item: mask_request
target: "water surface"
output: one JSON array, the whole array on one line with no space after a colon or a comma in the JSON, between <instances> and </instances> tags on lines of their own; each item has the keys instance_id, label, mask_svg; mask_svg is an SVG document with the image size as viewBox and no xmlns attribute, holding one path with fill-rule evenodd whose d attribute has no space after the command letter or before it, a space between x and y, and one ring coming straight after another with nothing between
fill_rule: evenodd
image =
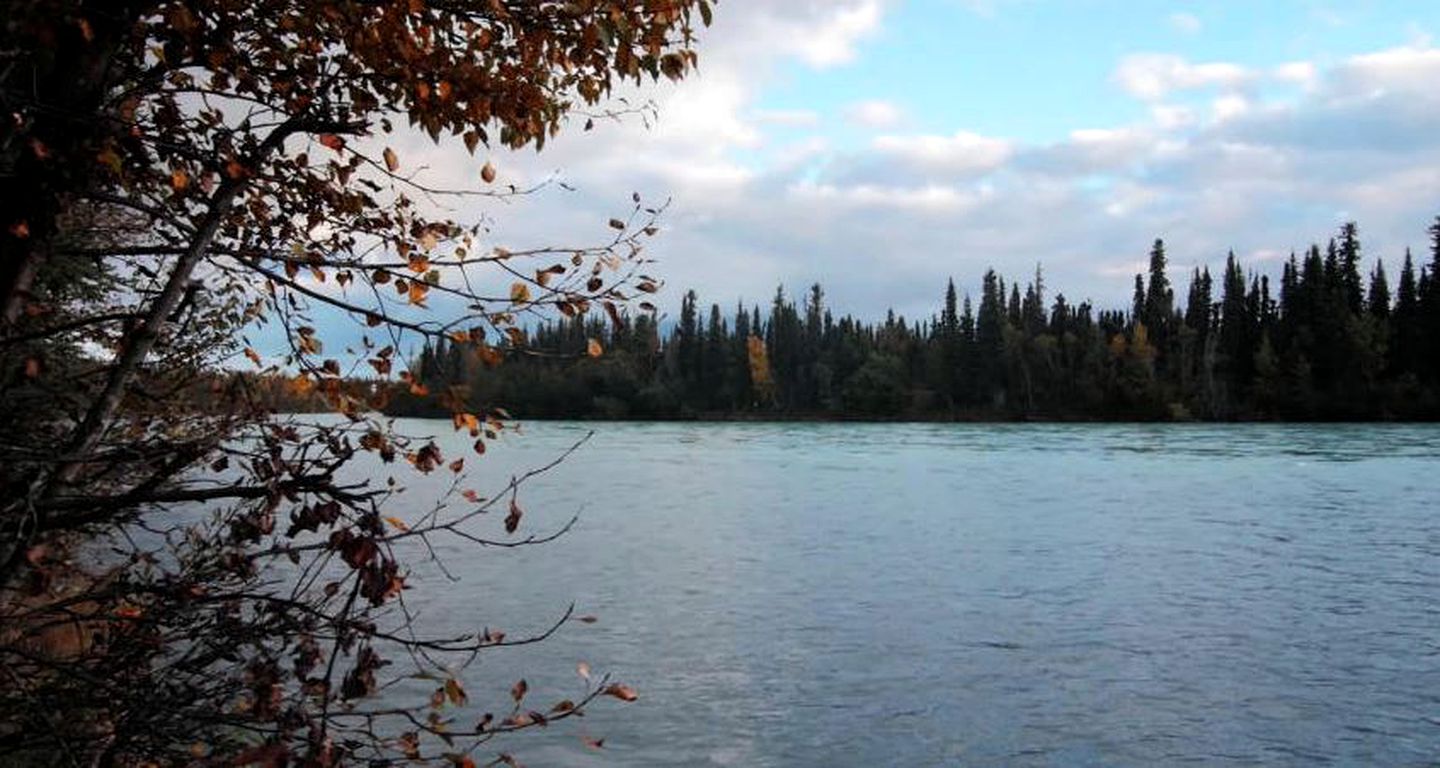
<instances>
[{"instance_id":1,"label":"water surface","mask_svg":"<svg viewBox=\"0 0 1440 768\"><path fill-rule=\"evenodd\" d=\"M577 693L576 661L616 675L642 693L637 704L605 703L583 720L513 738L500 746L535 765L877 765L1432 764L1440 751L1440 429L1428 426L844 425L530 423L471 465L480 489L547 460L594 428L590 443L521 496L526 531L549 531L582 510L574 531L554 544L516 551L439 548L457 583L421 566L411 598L434 628L540 629L572 601L599 623L573 625L545 644L489 655L466 676L477 704L499 705L515 678L527 677L538 705ZM438 435L449 454L468 446L445 422L400 421L403 431ZM439 477L411 483L409 509L419 510ZM579 735L606 738L605 751L587 750Z\"/></svg>"}]
</instances>

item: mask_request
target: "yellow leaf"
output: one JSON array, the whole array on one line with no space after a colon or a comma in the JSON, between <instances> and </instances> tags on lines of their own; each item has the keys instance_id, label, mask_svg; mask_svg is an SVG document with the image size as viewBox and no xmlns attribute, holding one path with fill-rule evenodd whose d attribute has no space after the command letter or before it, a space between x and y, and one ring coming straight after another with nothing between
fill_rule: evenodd
<instances>
[{"instance_id":1,"label":"yellow leaf","mask_svg":"<svg viewBox=\"0 0 1440 768\"><path fill-rule=\"evenodd\" d=\"M445 684L445 692L448 699L455 705L463 705L469 698L459 683L453 679L448 679Z\"/></svg>"},{"instance_id":2,"label":"yellow leaf","mask_svg":"<svg viewBox=\"0 0 1440 768\"><path fill-rule=\"evenodd\" d=\"M399 166L398 158L395 152L391 148L384 148L383 157L388 170L392 172L398 170Z\"/></svg>"},{"instance_id":3,"label":"yellow leaf","mask_svg":"<svg viewBox=\"0 0 1440 768\"><path fill-rule=\"evenodd\" d=\"M382 518L393 527L401 531L409 531L408 526L403 521L396 517L392 516L387 516Z\"/></svg>"},{"instance_id":4,"label":"yellow leaf","mask_svg":"<svg viewBox=\"0 0 1440 768\"><path fill-rule=\"evenodd\" d=\"M528 287L523 283L517 282L512 285L510 292L510 298L512 302L519 303L525 303L531 301L531 296Z\"/></svg>"}]
</instances>

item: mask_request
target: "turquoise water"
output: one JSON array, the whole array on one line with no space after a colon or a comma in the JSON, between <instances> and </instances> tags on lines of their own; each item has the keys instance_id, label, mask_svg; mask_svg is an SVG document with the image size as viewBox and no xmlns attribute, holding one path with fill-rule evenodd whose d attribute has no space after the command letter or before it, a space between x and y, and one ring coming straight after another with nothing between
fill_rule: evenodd
<instances>
[{"instance_id":1,"label":"turquoise water","mask_svg":"<svg viewBox=\"0 0 1440 768\"><path fill-rule=\"evenodd\" d=\"M453 580L421 563L407 600L436 631L501 627L513 635L542 628L572 601L598 624L573 623L545 644L488 654L466 674L474 712L503 709L511 682L525 676L537 706L577 694L579 660L635 686L637 703L604 702L585 718L512 738L496 746L533 765L881 765L1430 764L1440 755L1440 431L1431 426L841 425L531 423L471 464L468 484L484 493L516 471L545 462L593 428L592 441L521 495L522 533L550 531L581 511L577 527L557 542L523 550L478 550L451 540L436 547ZM447 478L399 473L412 487L390 513L416 516ZM402 431L437 435L449 458L469 445L443 422L401 420ZM501 512L475 529L501 538ZM398 701L429 692L401 685L388 691ZM607 739L603 752L586 749L580 735Z\"/></svg>"}]
</instances>

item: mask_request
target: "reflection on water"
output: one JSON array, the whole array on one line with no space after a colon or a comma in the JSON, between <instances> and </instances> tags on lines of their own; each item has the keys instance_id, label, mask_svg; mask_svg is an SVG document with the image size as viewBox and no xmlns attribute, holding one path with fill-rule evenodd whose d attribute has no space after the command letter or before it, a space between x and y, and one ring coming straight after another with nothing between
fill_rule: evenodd
<instances>
[{"instance_id":1,"label":"reflection on water","mask_svg":"<svg viewBox=\"0 0 1440 768\"><path fill-rule=\"evenodd\" d=\"M522 498L532 531L560 525L583 506L581 522L569 536L538 549L476 552L453 544L440 549L458 584L423 566L411 601L436 628L541 629L572 601L602 619L538 646L488 656L471 675L472 697L494 704L518 676L555 700L574 693L577 660L614 673L642 691L638 704L603 706L584 720L583 732L607 738L604 753L588 752L568 724L502 745L535 765L1148 765L1179 762L1423 765L1440 752L1440 429L1420 426L892 425L600 424L530 423L473 466L482 489L551 458L593 427L594 440ZM401 421L404 430L435 433L455 456L468 445L441 422ZM445 478L412 483L405 503L419 511Z\"/></svg>"}]
</instances>

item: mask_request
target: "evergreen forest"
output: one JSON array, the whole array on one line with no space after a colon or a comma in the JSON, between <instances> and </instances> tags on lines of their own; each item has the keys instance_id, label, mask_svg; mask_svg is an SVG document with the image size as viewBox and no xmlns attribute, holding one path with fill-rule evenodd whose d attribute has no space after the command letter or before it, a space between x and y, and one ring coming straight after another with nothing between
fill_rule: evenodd
<instances>
[{"instance_id":1,"label":"evergreen forest","mask_svg":"<svg viewBox=\"0 0 1440 768\"><path fill-rule=\"evenodd\" d=\"M1172 283L1163 241L1154 241L1147 274L1136 274L1130 307L1101 309L1049 290L1040 267L1023 283L987 270L974 299L951 283L936 290L943 300L934 316L907 319L891 312L879 323L835 314L818 283L797 298L778 288L769 306L703 307L695 290L685 292L677 321L657 321L653 314L581 313L533 328L524 343L508 345L505 365L483 366L471 351L441 339L420 349L411 367L430 390L444 387L473 409L504 407L519 417L624 419L1207 420L1428 420L1440 416L1440 216L1429 228L1428 264L1406 252L1393 283L1382 259L1365 265L1357 225L1346 223L1327 244L1289 257L1276 281L1229 255L1220 275L1201 268ZM401 391L388 408L395 415L443 415L430 400Z\"/></svg>"}]
</instances>

